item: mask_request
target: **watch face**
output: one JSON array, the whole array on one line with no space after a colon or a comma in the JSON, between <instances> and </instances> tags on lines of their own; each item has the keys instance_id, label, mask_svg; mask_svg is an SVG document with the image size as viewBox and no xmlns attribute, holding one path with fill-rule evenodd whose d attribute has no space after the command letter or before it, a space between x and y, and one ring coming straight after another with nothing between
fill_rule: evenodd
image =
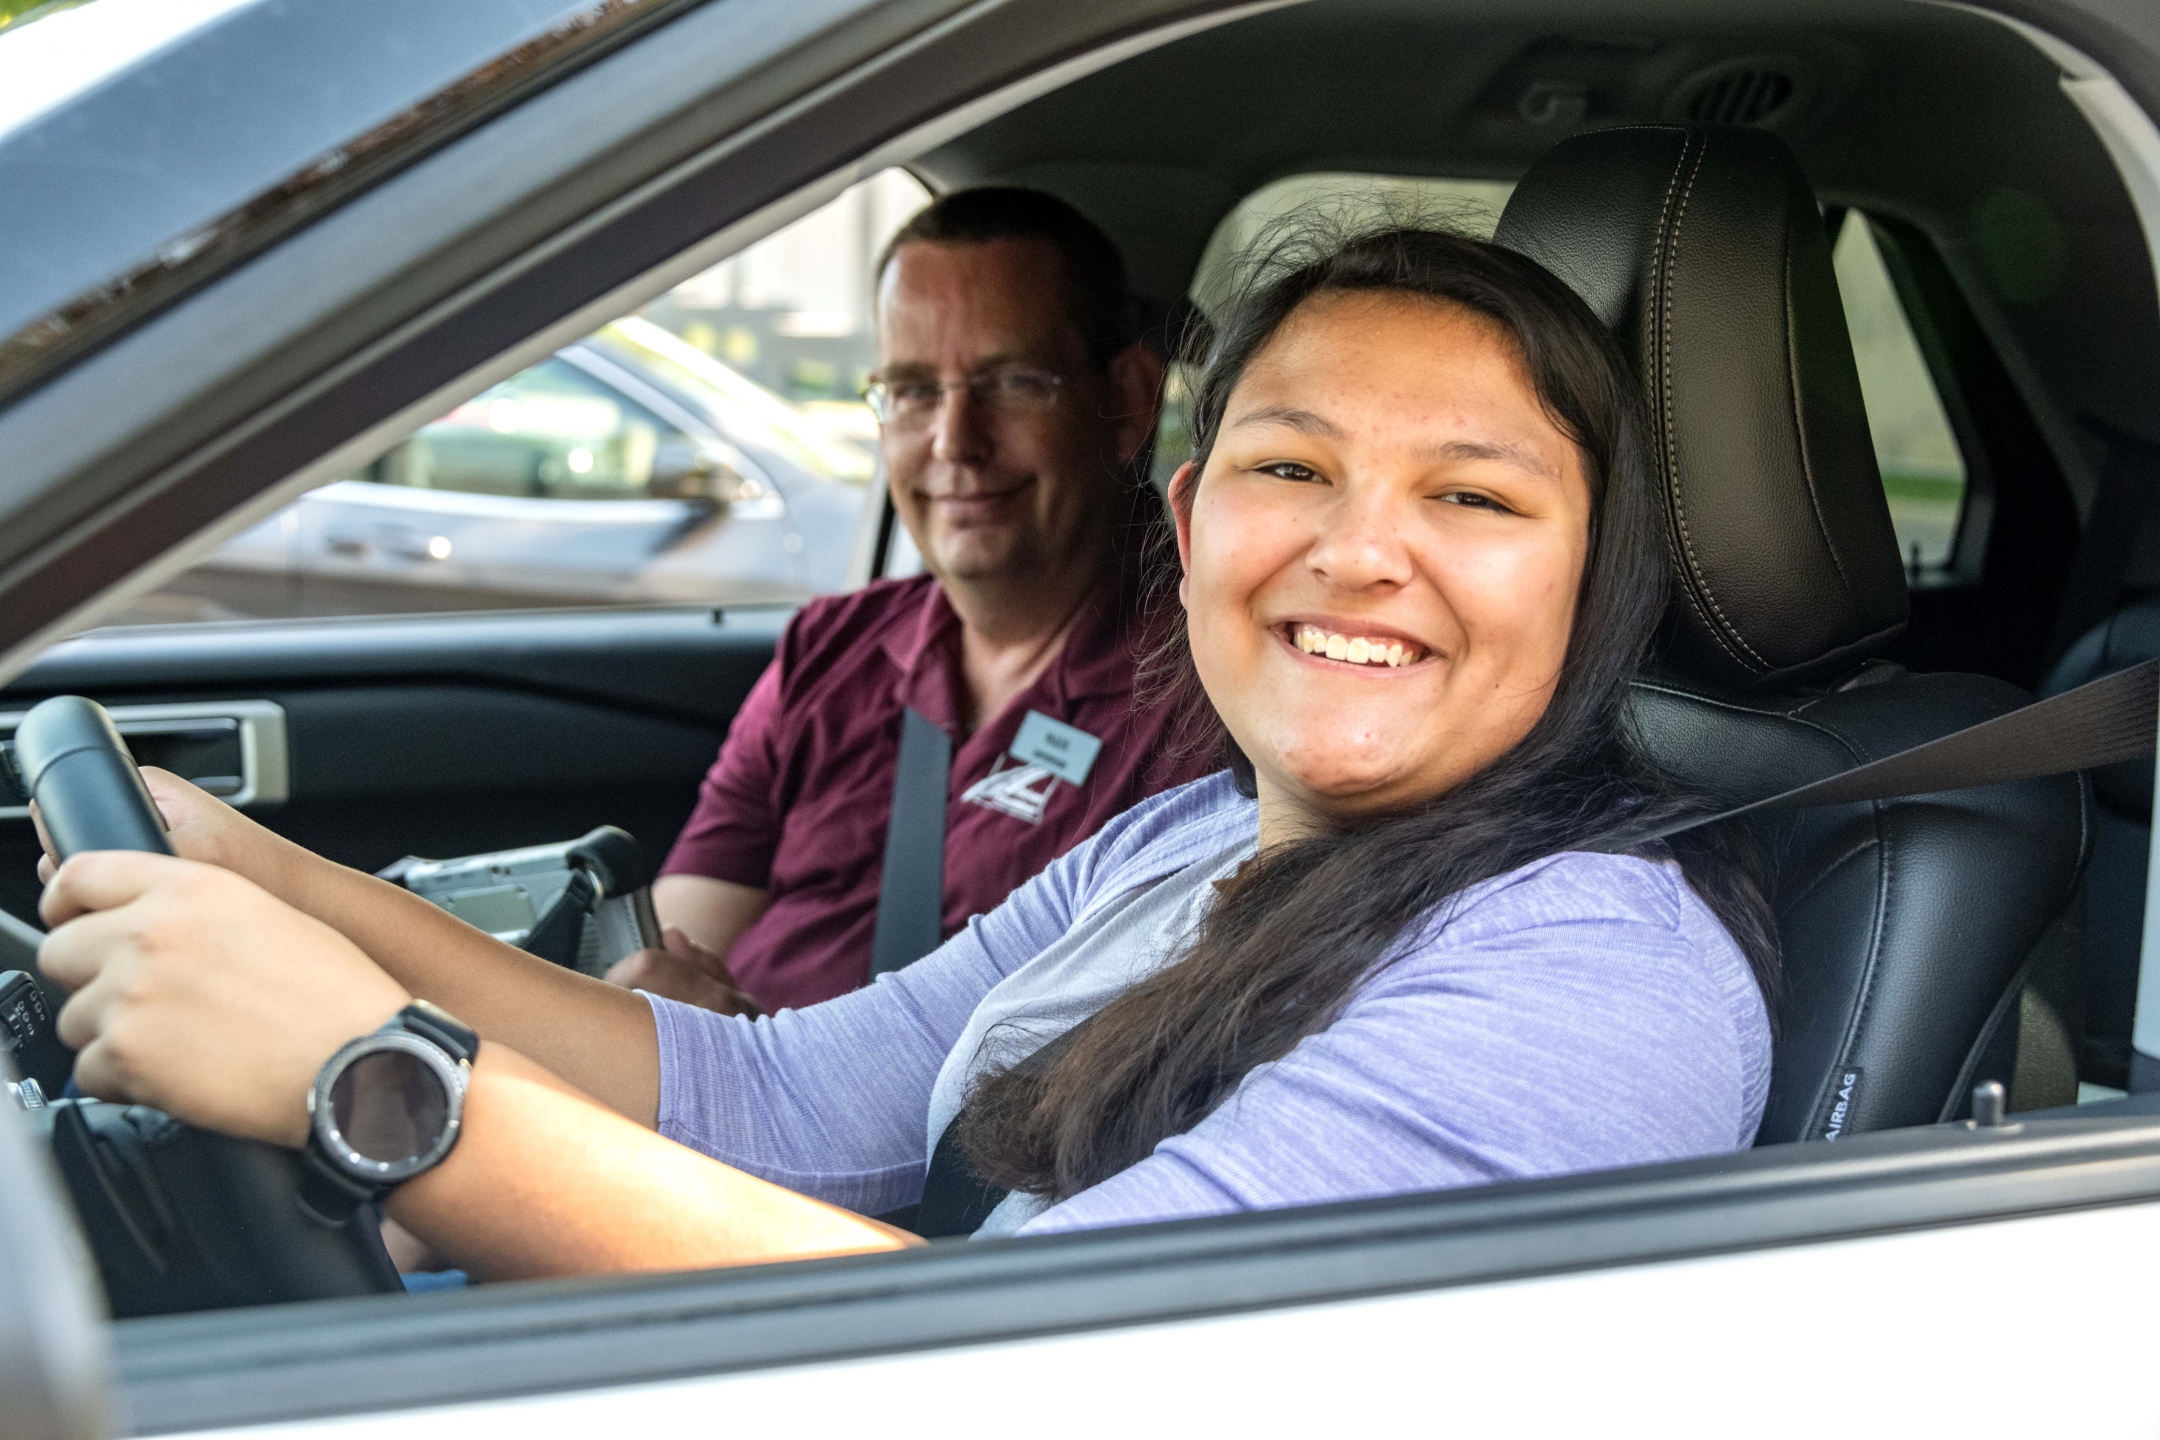
<instances>
[{"instance_id":1,"label":"watch face","mask_svg":"<svg viewBox=\"0 0 2160 1440\"><path fill-rule=\"evenodd\" d=\"M331 1118L343 1142L365 1160L392 1166L421 1159L441 1140L450 1112L450 1096L438 1071L419 1056L405 1049L380 1049L358 1056L338 1075L330 1088Z\"/></svg>"}]
</instances>

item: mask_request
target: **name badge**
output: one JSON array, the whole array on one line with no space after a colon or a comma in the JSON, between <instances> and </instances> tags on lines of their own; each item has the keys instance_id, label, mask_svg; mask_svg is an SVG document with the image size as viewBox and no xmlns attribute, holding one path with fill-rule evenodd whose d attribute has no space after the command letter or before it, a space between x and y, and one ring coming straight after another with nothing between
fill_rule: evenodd
<instances>
[{"instance_id":1,"label":"name badge","mask_svg":"<svg viewBox=\"0 0 2160 1440\"><path fill-rule=\"evenodd\" d=\"M1032 710L1025 717L1009 752L1015 758L1025 763L1039 765L1066 782L1077 785L1085 780L1101 748L1101 741L1084 731Z\"/></svg>"}]
</instances>

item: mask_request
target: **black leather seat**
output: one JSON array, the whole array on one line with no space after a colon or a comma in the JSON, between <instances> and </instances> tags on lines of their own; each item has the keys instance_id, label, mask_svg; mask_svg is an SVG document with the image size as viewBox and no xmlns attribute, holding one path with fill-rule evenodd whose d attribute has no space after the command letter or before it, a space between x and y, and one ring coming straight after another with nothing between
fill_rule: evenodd
<instances>
[{"instance_id":1,"label":"black leather seat","mask_svg":"<svg viewBox=\"0 0 2160 1440\"><path fill-rule=\"evenodd\" d=\"M1870 657L1901 631L1908 613L1903 571L1878 474L1824 228L1812 191L1783 142L1765 132L1717 127L1654 126L1596 132L1558 145L1517 187L1496 236L1566 279L1620 335L1644 377L1671 531L1676 590L1656 679L1638 687L1638 720L1659 759L1684 779L1734 803L1764 797L2017 708L2031 697L1995 679L1959 674L1913 675ZM2086 858L2088 826L2082 780L2073 776L1797 813L1767 827L1788 987L1762 1143L1932 1122L1961 1115L1977 1080L2003 1079L2019 1105L2060 1103L2075 1076L2059 1062L2044 1085L2019 1076L2016 1046L2027 967L2059 936Z\"/></svg>"},{"instance_id":2,"label":"black leather seat","mask_svg":"<svg viewBox=\"0 0 2160 1440\"><path fill-rule=\"evenodd\" d=\"M2132 1031L2138 993L2155 780L2153 759L2146 757L2091 771L2095 832L2086 889L2084 1013L2081 1040L2081 1071L2096 1081L2119 1088L2148 1089L2160 1081L2160 1074L2143 1074L2152 1064L2132 1055ZM2042 689L2050 696L2160 656L2160 594L2148 594L2129 600L2066 650Z\"/></svg>"}]
</instances>

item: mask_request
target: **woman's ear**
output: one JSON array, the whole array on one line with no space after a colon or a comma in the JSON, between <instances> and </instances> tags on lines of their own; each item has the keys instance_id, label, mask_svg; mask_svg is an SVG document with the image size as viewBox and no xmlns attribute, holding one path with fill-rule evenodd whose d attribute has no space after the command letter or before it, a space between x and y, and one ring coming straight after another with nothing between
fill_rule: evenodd
<instances>
[{"instance_id":1,"label":"woman's ear","mask_svg":"<svg viewBox=\"0 0 2160 1440\"><path fill-rule=\"evenodd\" d=\"M1186 578L1191 568L1191 532L1193 500L1199 477L1198 462L1187 460L1174 474L1167 487L1167 499L1174 526L1181 573L1179 588L1181 602L1185 597Z\"/></svg>"}]
</instances>

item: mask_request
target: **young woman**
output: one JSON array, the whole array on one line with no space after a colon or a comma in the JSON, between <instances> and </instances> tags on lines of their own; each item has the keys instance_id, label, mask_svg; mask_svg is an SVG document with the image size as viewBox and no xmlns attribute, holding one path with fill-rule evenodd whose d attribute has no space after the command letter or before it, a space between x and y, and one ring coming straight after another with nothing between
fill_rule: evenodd
<instances>
[{"instance_id":1,"label":"young woman","mask_svg":"<svg viewBox=\"0 0 2160 1440\"><path fill-rule=\"evenodd\" d=\"M155 1104L195 1123L294 1145L308 1133L303 1097L329 1054L423 995L481 1035L460 1140L442 1163L391 1191L387 1211L452 1262L489 1276L708 1265L890 1247L910 1238L865 1218L913 1203L938 1143L1007 1196L981 1232L1031 1234L1618 1166L1745 1147L1766 1098L1774 959L1765 910L1745 871L1708 842L1630 855L1626 838L1689 808L1630 742L1623 701L1662 607L1662 543L1630 377L1610 340L1571 291L1513 252L1444 234L1396 229L1264 275L1220 332L1195 403L1196 456L1172 484L1187 689L1224 739L1230 769L1130 810L925 960L855 995L752 1022L618 991L500 946L403 892L306 854L169 776L152 779L184 859L108 853L71 858L47 888L45 968L75 992L60 1021L88 1091Z\"/></svg>"}]
</instances>

